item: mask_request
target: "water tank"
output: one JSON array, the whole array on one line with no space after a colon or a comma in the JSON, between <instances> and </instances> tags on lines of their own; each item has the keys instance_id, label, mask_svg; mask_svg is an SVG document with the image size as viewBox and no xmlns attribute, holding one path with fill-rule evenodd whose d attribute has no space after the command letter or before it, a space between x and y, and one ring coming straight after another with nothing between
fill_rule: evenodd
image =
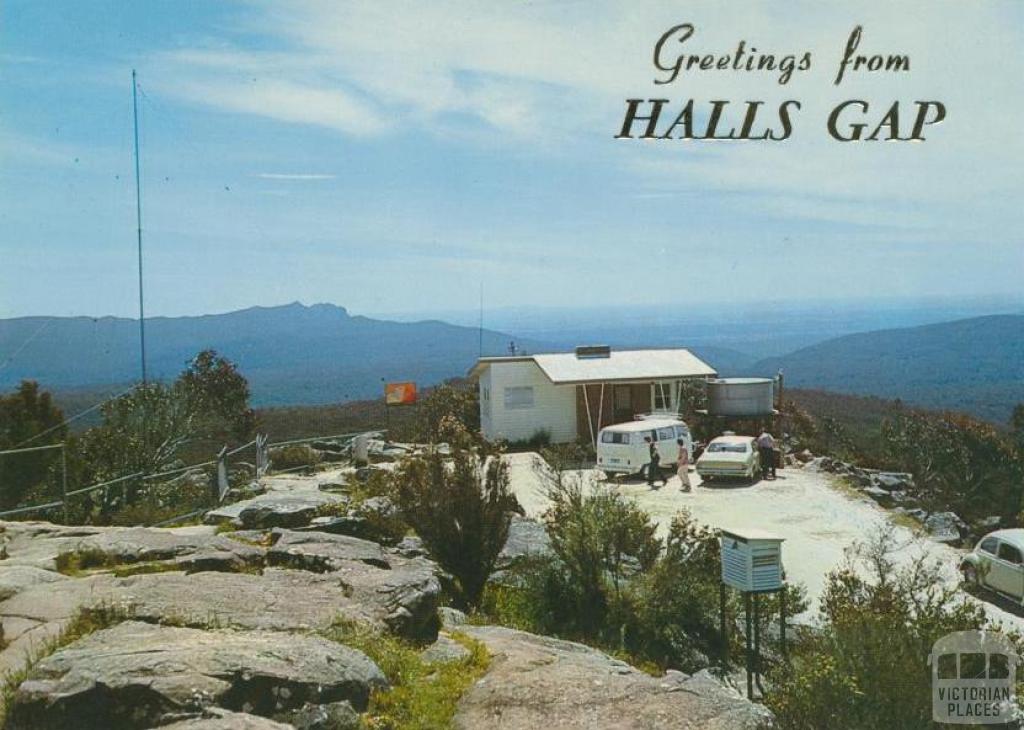
<instances>
[{"instance_id":1,"label":"water tank","mask_svg":"<svg viewBox=\"0 0 1024 730\"><path fill-rule=\"evenodd\" d=\"M718 416L735 416L742 417L772 415L774 403L774 381L769 378L725 378L709 380L707 384L707 398L708 414Z\"/></svg>"}]
</instances>

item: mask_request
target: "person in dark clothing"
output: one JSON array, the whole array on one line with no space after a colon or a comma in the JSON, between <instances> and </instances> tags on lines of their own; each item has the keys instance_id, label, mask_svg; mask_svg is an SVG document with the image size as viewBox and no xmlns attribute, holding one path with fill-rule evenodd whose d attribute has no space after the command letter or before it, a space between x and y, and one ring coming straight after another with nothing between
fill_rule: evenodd
<instances>
[{"instance_id":1,"label":"person in dark clothing","mask_svg":"<svg viewBox=\"0 0 1024 730\"><path fill-rule=\"evenodd\" d=\"M657 444L653 438L649 436L644 439L648 443L649 449L650 461L647 466L647 482L649 486L654 487L654 482L656 477L661 479L663 486L665 482L660 473L660 456L657 449Z\"/></svg>"},{"instance_id":2,"label":"person in dark clothing","mask_svg":"<svg viewBox=\"0 0 1024 730\"><path fill-rule=\"evenodd\" d=\"M776 478L775 440L766 429L757 439L760 455L760 462L763 479L769 479L769 474L772 479Z\"/></svg>"}]
</instances>

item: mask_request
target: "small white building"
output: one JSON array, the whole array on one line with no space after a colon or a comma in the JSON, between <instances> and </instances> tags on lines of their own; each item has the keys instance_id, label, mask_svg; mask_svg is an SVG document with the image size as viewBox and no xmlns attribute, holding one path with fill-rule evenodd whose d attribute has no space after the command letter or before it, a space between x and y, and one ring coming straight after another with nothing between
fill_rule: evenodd
<instances>
[{"instance_id":1,"label":"small white building","mask_svg":"<svg viewBox=\"0 0 1024 730\"><path fill-rule=\"evenodd\" d=\"M563 443L585 438L592 441L603 426L632 420L639 414L655 412L678 413L682 380L716 378L716 370L684 348L612 351L609 347L577 347L576 352L480 358L468 375L478 381L482 433L488 440L528 440L540 431L547 431L552 443Z\"/></svg>"}]
</instances>

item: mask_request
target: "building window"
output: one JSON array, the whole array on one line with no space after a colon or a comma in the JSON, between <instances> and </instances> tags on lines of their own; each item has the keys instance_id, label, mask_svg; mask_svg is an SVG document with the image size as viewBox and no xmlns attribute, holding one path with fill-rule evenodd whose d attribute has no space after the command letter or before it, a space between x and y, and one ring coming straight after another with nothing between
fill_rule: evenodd
<instances>
[{"instance_id":1,"label":"building window","mask_svg":"<svg viewBox=\"0 0 1024 730\"><path fill-rule=\"evenodd\" d=\"M678 407L678 402L676 397L677 389L677 383L673 381L654 382L651 387L652 389L652 405L654 411L670 411L675 412Z\"/></svg>"},{"instance_id":2,"label":"building window","mask_svg":"<svg viewBox=\"0 0 1024 730\"><path fill-rule=\"evenodd\" d=\"M534 407L534 391L532 386L521 386L519 387L506 387L504 391L504 406L506 410L521 409L528 409Z\"/></svg>"}]
</instances>

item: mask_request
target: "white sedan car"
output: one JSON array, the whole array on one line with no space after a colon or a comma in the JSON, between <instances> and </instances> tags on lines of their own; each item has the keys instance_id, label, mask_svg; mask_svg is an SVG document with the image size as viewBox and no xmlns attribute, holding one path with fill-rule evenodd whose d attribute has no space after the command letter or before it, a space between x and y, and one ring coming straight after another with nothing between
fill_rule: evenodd
<instances>
[{"instance_id":1,"label":"white sedan car","mask_svg":"<svg viewBox=\"0 0 1024 730\"><path fill-rule=\"evenodd\" d=\"M725 435L713 439L696 462L696 472L706 481L718 477L743 478L753 480L760 469L760 461L754 438L747 436Z\"/></svg>"},{"instance_id":2,"label":"white sedan car","mask_svg":"<svg viewBox=\"0 0 1024 730\"><path fill-rule=\"evenodd\" d=\"M983 537L972 551L962 558L960 568L966 583L996 591L1017 600L1024 600L1024 528L997 530Z\"/></svg>"}]
</instances>

